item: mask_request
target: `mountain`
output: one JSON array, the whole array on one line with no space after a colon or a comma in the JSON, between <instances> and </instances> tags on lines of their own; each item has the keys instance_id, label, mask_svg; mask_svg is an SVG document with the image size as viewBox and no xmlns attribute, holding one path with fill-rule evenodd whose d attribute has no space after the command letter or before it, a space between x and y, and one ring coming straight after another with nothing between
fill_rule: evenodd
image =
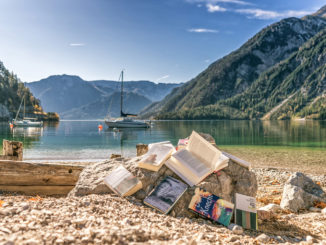
<instances>
[{"instance_id":1,"label":"mountain","mask_svg":"<svg viewBox=\"0 0 326 245\"><path fill-rule=\"evenodd\" d=\"M314 15L305 17L300 19L296 18L288 18L280 21L265 28L248 41L237 50L210 65L210 66L196 77L182 86L173 90L165 99L146 108L142 113L143 117L154 116L160 119L181 119L226 118L234 119L253 118L259 118L261 114L250 112L243 112L247 109L244 103L242 108L235 106L228 106L233 100L236 101L233 97L247 96L250 92L253 99L257 90L251 89L258 80L264 81L262 86L270 86L270 80L264 79L263 74L284 61L299 50L306 42L315 36L326 27L326 19L322 18L324 11L321 10ZM270 96L272 94L265 94L266 98ZM288 69L294 69L294 67L288 67ZM279 80L277 82L281 83L283 81Z\"/></svg>"},{"instance_id":2,"label":"mountain","mask_svg":"<svg viewBox=\"0 0 326 245\"><path fill-rule=\"evenodd\" d=\"M24 85L16 75L6 69L2 62L0 60L0 121L9 120L15 117L20 105L23 98L25 95L25 102L26 116L43 118L47 115L43 111L42 107L40 105L40 101L33 96L29 89L24 86Z\"/></svg>"},{"instance_id":3,"label":"mountain","mask_svg":"<svg viewBox=\"0 0 326 245\"><path fill-rule=\"evenodd\" d=\"M27 83L26 85L41 102L43 107L48 111L55 111L60 114L65 111L88 104L96 100L100 97L108 93L99 90L95 87L81 79L79 76L59 75L55 76L51 76L45 79L35 82Z\"/></svg>"},{"instance_id":4,"label":"mountain","mask_svg":"<svg viewBox=\"0 0 326 245\"><path fill-rule=\"evenodd\" d=\"M34 82L25 84L41 102L44 109L48 111L57 111L62 119L95 119L102 118L107 115L109 109L107 101L110 101L111 95L116 96L115 92L120 91L121 82L101 80L93 81L86 81L77 76L65 75L56 75ZM131 109L130 113L137 113L142 109L153 101L161 100L174 88L182 84L157 84L147 81L126 81L124 84L124 91L127 92L125 100L126 109ZM120 107L120 98L116 99L114 108ZM115 110L111 116L118 116ZM119 102L118 106L115 104Z\"/></svg>"},{"instance_id":5,"label":"mountain","mask_svg":"<svg viewBox=\"0 0 326 245\"><path fill-rule=\"evenodd\" d=\"M182 84L174 83L168 83L170 84L162 83L158 83L158 84L148 81L125 81L124 84L124 91L128 92L132 92L146 97L152 101L159 101L163 99L166 95L170 93L172 89L180 86ZM95 81L90 81L90 83L101 89L105 91L108 89L110 91L114 90L115 91L120 90L120 82L114 81L99 80Z\"/></svg>"},{"instance_id":6,"label":"mountain","mask_svg":"<svg viewBox=\"0 0 326 245\"><path fill-rule=\"evenodd\" d=\"M89 119L102 119L109 115L112 117L120 117L120 92L115 92L108 96L107 96L88 104L62 113L61 116L64 119L74 119L78 118ZM134 93L130 92L126 92L124 95L124 102L123 111L126 113L136 114L140 112L143 108L149 105L152 101L145 97L141 95Z\"/></svg>"}]
</instances>

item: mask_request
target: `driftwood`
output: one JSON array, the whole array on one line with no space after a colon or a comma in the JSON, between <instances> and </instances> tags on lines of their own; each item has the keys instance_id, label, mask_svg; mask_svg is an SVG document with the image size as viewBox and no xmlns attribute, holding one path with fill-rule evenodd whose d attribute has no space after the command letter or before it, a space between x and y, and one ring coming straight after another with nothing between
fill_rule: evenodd
<instances>
[{"instance_id":1,"label":"driftwood","mask_svg":"<svg viewBox=\"0 0 326 245\"><path fill-rule=\"evenodd\" d=\"M45 194L49 195L56 194L67 194L75 185L79 177L80 172L82 171L84 167L75 165L53 164L31 163L15 161L1 160L0 163L0 190L7 191L15 191L27 194Z\"/></svg>"}]
</instances>

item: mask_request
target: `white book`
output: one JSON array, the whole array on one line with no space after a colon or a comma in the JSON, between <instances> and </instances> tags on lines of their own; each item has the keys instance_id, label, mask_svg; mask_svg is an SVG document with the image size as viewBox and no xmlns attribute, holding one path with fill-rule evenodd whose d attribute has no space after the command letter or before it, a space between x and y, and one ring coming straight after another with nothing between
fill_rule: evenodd
<instances>
[{"instance_id":1,"label":"white book","mask_svg":"<svg viewBox=\"0 0 326 245\"><path fill-rule=\"evenodd\" d=\"M121 165L120 164L117 168L112 171L109 175L104 178L104 182L112 191L121 196L128 196L133 194L142 188L142 182L140 181L134 176L125 168Z\"/></svg>"},{"instance_id":2,"label":"white book","mask_svg":"<svg viewBox=\"0 0 326 245\"><path fill-rule=\"evenodd\" d=\"M138 163L138 167L146 169L153 171L158 171L166 160L171 156L171 154L175 152L175 150L174 146L170 143L164 143L166 142L162 143L158 143L152 144L147 153L143 155L139 162Z\"/></svg>"},{"instance_id":3,"label":"white book","mask_svg":"<svg viewBox=\"0 0 326 245\"><path fill-rule=\"evenodd\" d=\"M235 156L230 154L231 153L223 152L223 154L233 161L240 165L241 166L245 167L249 169L250 169L251 165L252 164Z\"/></svg>"},{"instance_id":4,"label":"white book","mask_svg":"<svg viewBox=\"0 0 326 245\"><path fill-rule=\"evenodd\" d=\"M196 185L213 172L221 169L228 166L228 162L229 158L223 155L221 151L214 146L197 133L193 131L190 137L187 147L176 152L171 157L165 164L181 178L191 186Z\"/></svg>"}]
</instances>

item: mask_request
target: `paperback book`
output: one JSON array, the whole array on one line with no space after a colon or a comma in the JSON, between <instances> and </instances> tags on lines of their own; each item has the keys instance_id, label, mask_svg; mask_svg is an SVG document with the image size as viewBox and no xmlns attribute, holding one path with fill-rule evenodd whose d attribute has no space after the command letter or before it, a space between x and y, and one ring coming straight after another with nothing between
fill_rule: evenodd
<instances>
[{"instance_id":1,"label":"paperback book","mask_svg":"<svg viewBox=\"0 0 326 245\"><path fill-rule=\"evenodd\" d=\"M221 198L206 191L200 188L196 188L194 196L193 196L189 205L189 209L204 217L208 218L225 226L228 226L232 217L234 206L234 204L222 199Z\"/></svg>"},{"instance_id":2,"label":"paperback book","mask_svg":"<svg viewBox=\"0 0 326 245\"><path fill-rule=\"evenodd\" d=\"M117 168L112 171L109 175L104 178L104 182L112 191L121 196L129 196L133 194L142 188L142 182L139 180L134 176L125 168L121 165L120 164Z\"/></svg>"},{"instance_id":3,"label":"paperback book","mask_svg":"<svg viewBox=\"0 0 326 245\"><path fill-rule=\"evenodd\" d=\"M164 180L160 182L158 186L144 199L144 203L149 206L165 214L167 214L173 207L184 193L187 189L187 185L181 181L169 176L167 176Z\"/></svg>"},{"instance_id":4,"label":"paperback book","mask_svg":"<svg viewBox=\"0 0 326 245\"><path fill-rule=\"evenodd\" d=\"M248 196L236 193L235 196L235 223L247 229L257 230L258 228L257 216L256 203L256 199L253 197Z\"/></svg>"},{"instance_id":5,"label":"paperback book","mask_svg":"<svg viewBox=\"0 0 326 245\"><path fill-rule=\"evenodd\" d=\"M143 156L138 163L138 167L146 169L153 171L158 171L162 166L165 161L170 157L173 152L175 152L174 146L169 142L164 142L160 143L157 143L151 144L147 153L143 155Z\"/></svg>"},{"instance_id":6,"label":"paperback book","mask_svg":"<svg viewBox=\"0 0 326 245\"><path fill-rule=\"evenodd\" d=\"M182 179L191 186L196 185L209 175L215 171L217 171L228 166L228 162L229 158L222 154L223 153L210 143L197 133L194 130L191 135L188 143L185 149L178 150L176 153L172 154L171 158L164 164L173 171Z\"/></svg>"}]
</instances>

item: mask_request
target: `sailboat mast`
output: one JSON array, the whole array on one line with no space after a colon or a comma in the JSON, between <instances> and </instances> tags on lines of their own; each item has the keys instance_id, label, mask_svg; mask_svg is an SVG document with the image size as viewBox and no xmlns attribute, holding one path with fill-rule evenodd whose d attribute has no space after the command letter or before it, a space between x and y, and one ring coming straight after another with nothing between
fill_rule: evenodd
<instances>
[{"instance_id":1,"label":"sailboat mast","mask_svg":"<svg viewBox=\"0 0 326 245\"><path fill-rule=\"evenodd\" d=\"M123 114L123 69L121 72L121 92L120 101L121 99L120 104L120 115L122 118Z\"/></svg>"},{"instance_id":2,"label":"sailboat mast","mask_svg":"<svg viewBox=\"0 0 326 245\"><path fill-rule=\"evenodd\" d=\"M26 104L25 93L23 98L24 100L24 109L23 120L25 117L25 108Z\"/></svg>"}]
</instances>

